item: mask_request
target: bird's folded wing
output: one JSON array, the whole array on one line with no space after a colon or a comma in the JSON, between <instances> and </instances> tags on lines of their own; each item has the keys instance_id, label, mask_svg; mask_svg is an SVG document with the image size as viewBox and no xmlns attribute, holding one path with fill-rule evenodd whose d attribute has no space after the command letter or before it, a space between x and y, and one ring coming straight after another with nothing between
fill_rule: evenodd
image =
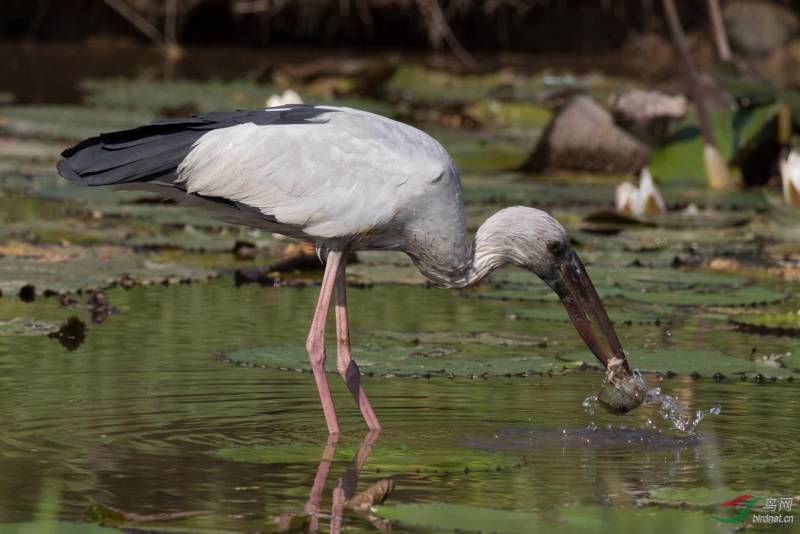
<instances>
[{"instance_id":1,"label":"bird's folded wing","mask_svg":"<svg viewBox=\"0 0 800 534\"><path fill-rule=\"evenodd\" d=\"M302 228L307 234L330 238L365 233L387 222L414 196L426 194L426 189L452 168L449 156L436 141L414 128L376 115L344 108L330 108L334 112L323 115L313 124L269 126L248 123L209 132L199 139L178 168L178 180L189 192L212 197L221 197L251 206L285 224Z\"/></svg>"}]
</instances>

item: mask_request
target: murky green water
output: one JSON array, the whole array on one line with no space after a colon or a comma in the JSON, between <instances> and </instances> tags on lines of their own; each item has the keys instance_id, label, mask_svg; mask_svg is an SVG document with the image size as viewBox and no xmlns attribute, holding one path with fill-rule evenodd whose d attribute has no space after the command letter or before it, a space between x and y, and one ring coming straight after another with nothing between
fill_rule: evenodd
<instances>
[{"instance_id":1,"label":"murky green water","mask_svg":"<svg viewBox=\"0 0 800 534\"><path fill-rule=\"evenodd\" d=\"M102 325L91 325L85 345L70 353L46 337L5 337L0 344L0 518L9 532L32 520L80 521L91 500L139 514L205 510L207 515L154 525L158 527L220 531L272 531L274 517L284 512L303 513L326 445L326 430L310 374L239 367L218 362L213 351L274 344L302 344L317 289L234 287L228 278L210 284L112 291L110 299L119 312ZM695 438L669 433L655 410L646 408L626 417L586 414L580 402L598 387L601 374L589 371L554 377L467 379L364 379L384 428L357 480L358 490L391 476L396 486L386 504L445 503L535 513L530 532L558 527L559 519L599 521L611 531L629 523L623 512L662 492L684 489L785 496L797 495L798 396L796 383L761 383L683 378L665 379L660 385L695 409L721 405L722 414L705 420ZM472 332L518 335L539 329L533 321L508 321L503 312L520 304L461 297L454 293L415 287L385 286L351 292L355 342L366 339L371 331ZM344 433L322 492L321 510L329 512L332 492L365 433L354 404L335 374L331 378ZM645 509L650 519L638 522L639 532L689 532L728 527L711 519L713 507L674 508L671 504ZM625 326L620 333L627 345L640 338L676 343L659 334L666 326ZM36 306L38 316L66 316L52 298L29 305L4 302L18 316L22 306ZM345 514L344 527L357 531L375 529L355 512ZM576 337L569 326L550 322L551 336ZM699 336L681 336L678 347L703 343ZM67 527L51 523L54 533ZM320 529L329 528L325 514Z\"/></svg>"}]
</instances>

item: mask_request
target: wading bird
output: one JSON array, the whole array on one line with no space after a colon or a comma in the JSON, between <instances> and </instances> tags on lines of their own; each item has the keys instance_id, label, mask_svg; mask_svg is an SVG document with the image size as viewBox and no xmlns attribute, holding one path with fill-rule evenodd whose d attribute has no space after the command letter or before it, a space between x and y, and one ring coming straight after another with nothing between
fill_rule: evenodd
<instances>
[{"instance_id":1,"label":"wading bird","mask_svg":"<svg viewBox=\"0 0 800 534\"><path fill-rule=\"evenodd\" d=\"M467 240L459 174L445 149L430 136L408 125L368 112L342 107L295 105L260 110L214 113L183 119L158 120L149 125L90 138L63 152L57 171L69 181L86 186L124 185L151 190L216 208L230 221L312 242L327 263L306 345L329 433L338 435L339 427L325 372L324 332L330 303L335 300L338 371L353 396L369 429L379 429L379 422L362 387L359 369L351 356L346 295L345 263L349 252L366 249L403 251L435 286L457 289L476 283L500 266L511 264L536 274L558 294L579 334L606 368L612 359L631 375L622 347L603 306L562 225L545 212L527 207L509 207L494 214L481 225L472 242Z\"/></svg>"}]
</instances>

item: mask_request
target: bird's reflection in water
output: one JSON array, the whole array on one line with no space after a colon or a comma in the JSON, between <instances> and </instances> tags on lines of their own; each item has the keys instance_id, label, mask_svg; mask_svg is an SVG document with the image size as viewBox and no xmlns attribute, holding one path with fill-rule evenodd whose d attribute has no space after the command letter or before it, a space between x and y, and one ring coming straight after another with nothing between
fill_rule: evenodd
<instances>
[{"instance_id":1,"label":"bird's reflection in water","mask_svg":"<svg viewBox=\"0 0 800 534\"><path fill-rule=\"evenodd\" d=\"M336 534L341 532L345 510L349 510L363 517L379 530L387 530L391 527L388 522L373 516L368 512L371 506L383 502L393 488L392 478L384 478L361 492L357 493L359 475L370 454L373 445L380 435L380 430L372 430L365 435L356 453L342 477L338 479L332 492L332 501L330 513L330 533ZM304 508L304 515L283 514L274 520L279 532L305 532L314 533L319 530L321 519L328 515L321 508L327 480L334 460L339 438L338 435L330 435L325 445L309 496Z\"/></svg>"}]
</instances>

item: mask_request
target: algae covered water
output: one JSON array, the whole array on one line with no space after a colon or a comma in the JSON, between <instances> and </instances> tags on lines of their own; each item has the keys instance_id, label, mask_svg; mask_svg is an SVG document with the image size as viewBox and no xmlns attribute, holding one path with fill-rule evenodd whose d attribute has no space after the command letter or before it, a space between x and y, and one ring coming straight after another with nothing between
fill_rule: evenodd
<instances>
[{"instance_id":1,"label":"algae covered water","mask_svg":"<svg viewBox=\"0 0 800 534\"><path fill-rule=\"evenodd\" d=\"M695 411L719 405L719 416L708 418L692 433L675 433L660 418L660 406L646 405L625 417L585 412L581 401L601 384L601 372L576 370L556 377L547 372L467 378L366 376L365 383L385 429L369 447L363 447L364 428L346 389L331 376L344 434L331 451L311 376L307 373L231 365L214 354L268 344L302 347L307 320L316 298L316 289L234 287L228 278L208 284L112 291L108 296L118 311L103 324L90 326L85 344L70 353L47 337L5 337L0 345L0 489L0 521L8 532L25 525L33 531L66 531L66 522L77 523L76 532L88 531L87 513L94 502L134 515L99 522L184 531L275 531L277 518L302 515L315 489L319 497L321 531L328 530L333 490L346 478L358 492L390 477L395 489L371 515L347 511L342 522L349 531L373 531L377 521L394 520L394 530L470 527L491 519L504 532L566 531L619 528L639 523L640 532L710 532L725 526L714 519L717 504L742 493L779 498L797 494L796 443L800 436L795 383L767 383L645 376L648 381ZM452 357L453 350L503 359L531 357L538 326L505 317L509 303L414 287L380 286L351 293L355 342L366 346L380 335L402 345L400 333L414 332L422 360ZM570 341L574 333L548 323L550 348ZM622 327L623 344L656 334L657 329L637 334ZM42 314L59 312L51 298L34 303ZM493 344L479 330L507 341ZM424 332L441 332L443 337L429 341ZM170 515L197 511L188 518Z\"/></svg>"}]
</instances>

